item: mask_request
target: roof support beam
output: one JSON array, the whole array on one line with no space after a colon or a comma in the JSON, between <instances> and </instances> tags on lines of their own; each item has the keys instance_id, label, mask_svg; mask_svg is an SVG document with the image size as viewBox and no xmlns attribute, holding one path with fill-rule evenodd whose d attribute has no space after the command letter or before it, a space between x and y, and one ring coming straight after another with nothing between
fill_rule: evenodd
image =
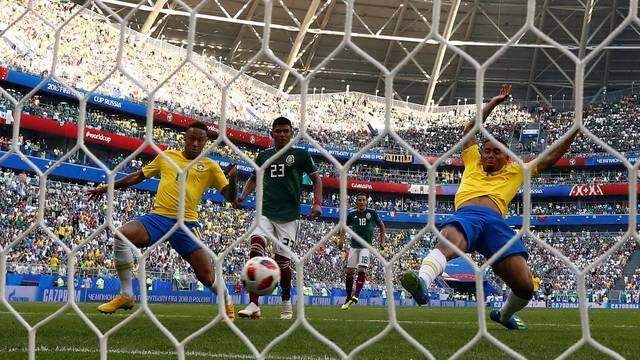
<instances>
[{"instance_id":1,"label":"roof support beam","mask_svg":"<svg viewBox=\"0 0 640 360\"><path fill-rule=\"evenodd\" d=\"M530 85L537 94L547 105L551 106L551 104L549 100L546 97L538 88L538 87L533 84L530 84Z\"/></svg>"},{"instance_id":2,"label":"roof support beam","mask_svg":"<svg viewBox=\"0 0 640 360\"><path fill-rule=\"evenodd\" d=\"M477 16L479 0L475 0L473 9L471 10L472 14L469 20L466 30L465 37L465 41L467 41L471 38L475 24L476 16ZM458 84L458 78L460 74L464 60L461 56L458 59L455 75L453 79L454 83L453 87L450 93L449 102L451 105L454 99ZM462 48L463 52L467 50L467 46L463 46Z\"/></svg>"},{"instance_id":3,"label":"roof support beam","mask_svg":"<svg viewBox=\"0 0 640 360\"><path fill-rule=\"evenodd\" d=\"M578 58L583 59L585 55L587 42L588 42L590 27L592 19L594 4L594 0L586 0L584 16L583 20L579 51Z\"/></svg>"},{"instance_id":4,"label":"roof support beam","mask_svg":"<svg viewBox=\"0 0 640 360\"><path fill-rule=\"evenodd\" d=\"M319 40L320 34L315 34L314 40L308 56L305 63L304 70L306 73L311 67L312 61L316 54L319 44ZM327 8L324 16L319 25L321 30L324 30L330 19L332 15L333 10L337 0L329 0L330 2Z\"/></svg>"},{"instance_id":5,"label":"roof support beam","mask_svg":"<svg viewBox=\"0 0 640 360\"><path fill-rule=\"evenodd\" d=\"M236 52L238 49L247 26L243 24L240 28L232 45L227 55L227 63L231 63L234 57ZM255 13L257 7L260 2L259 0L253 0L251 6L247 12L244 18L246 20L251 20Z\"/></svg>"},{"instance_id":6,"label":"roof support beam","mask_svg":"<svg viewBox=\"0 0 640 360\"><path fill-rule=\"evenodd\" d=\"M150 13L148 14L144 24L140 32L143 34L148 34L159 15L161 10L167 2L169 0L156 0Z\"/></svg>"},{"instance_id":7,"label":"roof support beam","mask_svg":"<svg viewBox=\"0 0 640 360\"><path fill-rule=\"evenodd\" d=\"M606 88L609 82L610 71L611 51L606 49L605 68L603 80L603 84ZM611 18L610 20L609 29L609 33L612 33L615 28L615 17L614 15L616 7L616 0L612 0Z\"/></svg>"},{"instance_id":8,"label":"roof support beam","mask_svg":"<svg viewBox=\"0 0 640 360\"><path fill-rule=\"evenodd\" d=\"M299 51L301 47L305 36L311 24L317 10L320 4L321 0L313 0L309 7L302 23L286 62L289 67L293 67ZM281 77L279 86L279 90L282 91L290 73L289 69L283 69Z\"/></svg>"},{"instance_id":9,"label":"roof support beam","mask_svg":"<svg viewBox=\"0 0 640 360\"><path fill-rule=\"evenodd\" d=\"M569 82L573 84L573 80L562 68L558 63L545 49L540 49L543 53L550 61L556 68Z\"/></svg>"},{"instance_id":10,"label":"roof support beam","mask_svg":"<svg viewBox=\"0 0 640 360\"><path fill-rule=\"evenodd\" d=\"M528 80L529 87L527 88L526 99L528 101L531 97L531 91L532 89L537 92L539 91L533 84L535 75L539 49L536 47L534 49L529 76L529 82ZM542 31L544 31L544 26L546 17L547 9L549 5L550 0L545 0L542 7L538 21L538 23L536 27ZM537 45L543 41L539 38L535 41Z\"/></svg>"},{"instance_id":11,"label":"roof support beam","mask_svg":"<svg viewBox=\"0 0 640 360\"><path fill-rule=\"evenodd\" d=\"M393 35L398 35L400 32L400 27L404 19L408 5L408 0L404 0L404 2L400 5L400 9L394 26ZM393 46L396 41L389 41L385 54L385 57L383 63L384 66L387 67L391 57ZM377 81L376 85L376 89L378 89L380 85L382 78L382 72Z\"/></svg>"},{"instance_id":12,"label":"roof support beam","mask_svg":"<svg viewBox=\"0 0 640 360\"><path fill-rule=\"evenodd\" d=\"M568 36L573 40L576 45L580 45L580 42L564 24L564 22L571 19L571 17L569 16L565 17L564 20L561 20L554 15L548 8L546 12L552 18L565 33Z\"/></svg>"},{"instance_id":13,"label":"roof support beam","mask_svg":"<svg viewBox=\"0 0 640 360\"><path fill-rule=\"evenodd\" d=\"M426 94L424 104L430 104L432 100L438 80L440 71L446 50L446 45L441 43L439 45L431 75ZM449 40L451 36L457 14L460 6L461 0L452 0L444 30L442 34L445 40Z\"/></svg>"}]
</instances>

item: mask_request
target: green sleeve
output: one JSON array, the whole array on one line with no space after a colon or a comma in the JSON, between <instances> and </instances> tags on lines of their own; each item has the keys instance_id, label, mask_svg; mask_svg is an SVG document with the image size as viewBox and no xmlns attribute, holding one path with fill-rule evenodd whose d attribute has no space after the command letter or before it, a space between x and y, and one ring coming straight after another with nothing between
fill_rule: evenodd
<instances>
[{"instance_id":1,"label":"green sleeve","mask_svg":"<svg viewBox=\"0 0 640 360\"><path fill-rule=\"evenodd\" d=\"M376 224L380 224L381 222L381 220L378 215L377 211L373 210L371 210L372 216L372 218Z\"/></svg>"},{"instance_id":2,"label":"green sleeve","mask_svg":"<svg viewBox=\"0 0 640 360\"><path fill-rule=\"evenodd\" d=\"M259 166L263 166L261 165L264 164L265 160L264 159L264 152L259 152L255 159L255 163Z\"/></svg>"},{"instance_id":3,"label":"green sleeve","mask_svg":"<svg viewBox=\"0 0 640 360\"><path fill-rule=\"evenodd\" d=\"M313 160L308 150L304 150L303 154L302 169L307 175L310 175L317 172L317 169Z\"/></svg>"}]
</instances>

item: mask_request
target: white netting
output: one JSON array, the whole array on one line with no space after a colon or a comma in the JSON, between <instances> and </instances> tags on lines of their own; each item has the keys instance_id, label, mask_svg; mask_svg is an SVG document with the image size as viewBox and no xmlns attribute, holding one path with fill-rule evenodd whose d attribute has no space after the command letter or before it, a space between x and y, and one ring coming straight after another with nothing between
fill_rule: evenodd
<instances>
[{"instance_id":1,"label":"white netting","mask_svg":"<svg viewBox=\"0 0 640 360\"><path fill-rule=\"evenodd\" d=\"M585 276L632 237L636 237L637 202L636 197L638 162L634 165L621 154L591 132L583 124L583 87L586 67L626 27L633 24L640 25L637 15L637 0L631 0L627 16L601 43L581 58L538 29L534 23L536 4L535 0L528 0L526 22L497 52L481 64L458 47L460 43L446 39L439 27L432 27L428 35L393 69L388 69L352 42L354 37L391 39L395 37L372 34L352 34L354 0L347 1L343 37L338 47L304 76L276 56L269 47L271 28L293 30L292 26L272 25L271 17L273 1L264 1L265 11L263 21L240 20L224 11L225 16L214 18L221 21L258 26L263 29L262 34L255 33L263 45L239 72L224 68L223 74L214 76L211 68L192 52L195 32L196 15L205 2L193 8L177 0L181 11L190 15L186 58L160 82L141 81L140 74L133 74L123 61L126 27L134 11L123 18L109 9L106 1L94 0L86 3L71 17L60 23L34 11L32 2L28 3L25 12L4 28L2 36L24 16L35 16L50 29L55 39L50 63L44 66L50 70L38 86L18 101L3 89L1 94L12 102L14 123L11 150L2 156L0 163L12 154L18 155L39 177L41 190L46 188L47 176L76 151L84 152L108 174L107 215L104 223L97 227L90 237L70 246L59 239L44 223L46 191L40 191L36 222L3 248L0 257L0 301L28 331L29 338L28 349L29 359L34 359L36 352L36 334L40 328L71 308L99 338L101 359L107 359L108 338L141 313L146 314L175 347L179 359L184 359L186 344L223 320L243 342L256 358L266 358L273 347L301 326L342 358L352 358L394 329L426 357L433 358L431 352L404 330L396 318L395 303L388 301L388 325L379 334L347 353L313 327L306 318L304 301L297 301L297 318L291 327L260 351L241 330L224 315L219 315L201 329L180 341L163 325L149 308L145 286L141 287L141 303L136 312L107 332L99 330L76 304L73 282L68 283L68 303L36 324L29 324L5 298L7 263L7 255L12 246L36 230L44 231L50 239L63 248L68 256L67 274L71 279L76 271L75 255L84 245L108 228L122 238L113 221L114 178L117 172L147 146L161 153L153 138L153 115L148 110L144 144L112 170L104 165L87 147L82 136L78 137L74 148L43 172L22 153L18 143L23 105L49 80L55 80L76 96L80 103L78 133L83 134L86 124L86 110L89 93L79 94L58 75L56 65L66 26L77 16L83 16L85 9L93 3L120 25L119 48L114 50L116 66L90 90L98 89L116 75L131 82L131 90L147 100L147 108L152 110L157 97L167 96L163 88L185 66L199 72L220 89L221 97L213 103L221 112L218 138L201 156L224 143L243 160L255 167L257 177L256 214L262 214L262 177L271 160L260 167L227 137L227 104L230 90L236 82L247 81L242 74L258 59L268 59L290 73L296 80L300 89L299 104L299 131L293 142L276 154L281 155L301 139L308 142L333 164L340 175L340 222L302 256L291 254L296 266L296 287L302 289L306 263L320 246L341 229L353 236L358 237L346 224L348 170L363 155L388 135L415 157L422 156L397 133L391 122L394 92L393 87L394 77L427 44L442 44L473 66L476 72L475 97L476 118L474 129L433 163L426 165L430 188L435 189L437 168L461 148L463 142L479 133L490 139L495 139L482 124L481 112L486 69L530 31L545 43L540 46L556 49L575 64L574 93L575 115L572 127L533 161L526 164L504 146L498 145L525 168L523 225L520 231L497 253L479 267L465 254L455 249L476 271L476 299L485 299L481 276L503 252L523 235L530 237L540 246L562 260L577 276L582 332L582 338L559 357L565 359L583 345L589 344L602 352L615 358L623 358L591 337L586 299ZM575 129L621 161L629 172L629 223L627 233L592 263L580 269L556 249L540 239L530 228L531 210L531 169ZM345 164L341 164L308 133L309 128L307 107L310 81L333 57L345 49L354 52L379 69L384 78L385 112L384 129ZM254 223L222 253L216 254L191 233L184 223L185 186L184 181L188 169L181 170L167 156L163 155L180 173L181 185L179 222L160 242L141 253L131 244L140 265L139 282L144 282L147 256L179 227L201 245L208 249L216 264L216 277L221 278L224 259L237 244L243 243L258 224ZM430 190L428 224L403 249L388 260L372 246L366 245L385 269L384 279L388 298L393 298L393 266L422 235L431 233L450 246L448 240L440 235L435 224L436 192ZM451 357L458 358L484 338L512 357L525 358L487 332L484 301L477 301L478 333ZM431 20L423 19L426 23L440 24L440 1L434 1ZM280 1L298 28L306 26ZM224 314L223 303L218 302L219 314ZM218 296L222 296L223 288L219 281ZM264 84L253 81L257 86L267 88ZM328 0L318 13L328 7ZM591 0L584 6L594 6ZM192 167L201 157L191 162ZM136 7L146 6L142 1Z\"/></svg>"}]
</instances>

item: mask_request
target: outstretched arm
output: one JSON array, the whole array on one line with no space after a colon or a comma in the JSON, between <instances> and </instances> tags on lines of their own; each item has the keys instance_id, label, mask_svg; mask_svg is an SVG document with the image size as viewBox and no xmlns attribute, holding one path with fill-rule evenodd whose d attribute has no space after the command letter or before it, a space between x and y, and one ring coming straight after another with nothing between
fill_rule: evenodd
<instances>
[{"instance_id":1,"label":"outstretched arm","mask_svg":"<svg viewBox=\"0 0 640 360\"><path fill-rule=\"evenodd\" d=\"M385 230L386 230L384 222L381 220L380 219L378 224L379 230L379 239L380 245L382 248L386 247L385 236Z\"/></svg>"},{"instance_id":2,"label":"outstretched arm","mask_svg":"<svg viewBox=\"0 0 640 360\"><path fill-rule=\"evenodd\" d=\"M114 184L114 188L116 189L129 187L139 183L145 180L146 178L141 170L139 170L115 181ZM105 184L100 184L94 189L87 191L87 193L91 199L99 198L102 194L106 193L108 186Z\"/></svg>"},{"instance_id":3,"label":"outstretched arm","mask_svg":"<svg viewBox=\"0 0 640 360\"><path fill-rule=\"evenodd\" d=\"M237 196L237 181L238 177L237 170L235 164L231 164L226 168L227 177L229 182L227 186L226 186L220 191L227 201L233 204L235 204Z\"/></svg>"},{"instance_id":4,"label":"outstretched arm","mask_svg":"<svg viewBox=\"0 0 640 360\"><path fill-rule=\"evenodd\" d=\"M555 164L568 150L577 135L580 132L576 129L569 137L562 142L557 145L550 153L540 160L540 161L537 165L537 172L541 172L549 168Z\"/></svg>"},{"instance_id":5,"label":"outstretched arm","mask_svg":"<svg viewBox=\"0 0 640 360\"><path fill-rule=\"evenodd\" d=\"M500 89L499 94L491 99L489 103L483 108L482 121L484 123L496 106L504 102L509 96L511 94L512 86L508 84L503 84ZM467 124L463 132L463 136L470 132L473 128L475 123L475 119L471 119ZM475 140L472 138L465 142L463 146L463 150L475 144Z\"/></svg>"},{"instance_id":6,"label":"outstretched arm","mask_svg":"<svg viewBox=\"0 0 640 360\"><path fill-rule=\"evenodd\" d=\"M317 219L321 214L322 210L321 206L322 200L322 183L321 178L318 172L315 172L310 175L313 184L313 188L314 200L311 211L310 218L313 220Z\"/></svg>"},{"instance_id":7,"label":"outstretched arm","mask_svg":"<svg viewBox=\"0 0 640 360\"><path fill-rule=\"evenodd\" d=\"M255 174L252 174L245 184L242 192L240 196L238 196L235 200L235 205L236 207L240 207L241 203L245 200L247 196L253 192L256 186L256 179Z\"/></svg>"}]
</instances>

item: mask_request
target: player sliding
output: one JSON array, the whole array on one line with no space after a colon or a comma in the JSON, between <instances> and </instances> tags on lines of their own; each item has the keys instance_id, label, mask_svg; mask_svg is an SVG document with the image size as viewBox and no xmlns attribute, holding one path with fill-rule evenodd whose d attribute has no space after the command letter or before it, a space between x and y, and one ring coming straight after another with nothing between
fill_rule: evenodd
<instances>
[{"instance_id":1,"label":"player sliding","mask_svg":"<svg viewBox=\"0 0 640 360\"><path fill-rule=\"evenodd\" d=\"M480 149L473 138L463 144L462 157L465 167L461 183L455 196L455 204L456 212L441 224L441 234L463 252L478 252L488 259L512 238L515 233L507 224L504 218L507 214L508 205L516 194L523 181L523 168L516 163L510 162L508 155L503 152L492 141L485 141ZM501 309L491 311L490 318L511 330L527 328L525 324L514 314L525 307L533 296L533 286L531 272L527 263L528 253L522 240L518 238L495 262L492 267L495 273L504 280L511 290L506 302ZM426 304L429 300L428 288L437 277L442 274L448 261L459 256L441 241L423 260L418 275L412 272L405 272L401 279L402 286L411 293L416 302L420 305ZM557 162L566 152L577 134L577 130L539 162L532 170L532 176L547 169ZM495 107L506 100L511 92L511 85L503 85L498 94L482 109L484 122ZM475 122L469 121L464 130L464 135L472 130Z\"/></svg>"},{"instance_id":2,"label":"player sliding","mask_svg":"<svg viewBox=\"0 0 640 360\"><path fill-rule=\"evenodd\" d=\"M179 201L180 181L176 169L166 160L158 154L155 159L138 171L116 181L114 185L116 189L130 187L154 176L159 176L160 180L152 211L125 224L118 229L131 243L140 248L152 245L168 232L177 221ZM237 170L232 166L228 168L228 180L218 164L209 158L202 158L188 170L186 178L186 187L184 217L185 225L200 238L200 225L198 221L197 206L204 192L211 188L215 188L230 202L235 202L237 193ZM104 313L113 313L120 309L132 309L135 301L132 284L133 255L131 250L123 240L114 236L114 255L115 265L121 284L120 294L107 303L100 305L98 311ZM213 262L208 252L189 237L182 229L178 228L168 239L171 245L192 267L198 280L215 294ZM195 122L186 129L184 137L185 145L183 151L167 150L163 153L181 169L186 168L189 163L200 155L208 140L207 127L203 123ZM225 288L226 313L231 320L235 318L233 303ZM91 198L97 198L108 190L106 185L101 185L88 192Z\"/></svg>"},{"instance_id":3,"label":"player sliding","mask_svg":"<svg viewBox=\"0 0 640 360\"><path fill-rule=\"evenodd\" d=\"M311 178L313 185L314 202L311 210L310 219L317 219L321 213L322 185L320 176L307 149L292 147L277 159L265 170L263 184L263 205L262 214L258 219L259 225L251 236L251 249L248 257L265 256L268 235L278 240L285 248L274 244L275 253L274 260L278 263L281 273L282 306L281 319L291 319L293 315L290 297L292 272L289 252L295 243L297 238L298 220L300 216L300 199L302 188L303 174L306 173ZM264 150L257 155L255 162L260 166L290 142L293 134L293 128L290 120L284 117L279 117L273 121L271 134L273 138L275 147ZM250 292L250 303L246 308L238 312L239 317L243 318L260 319L259 295ZM246 183L241 195L237 198L237 205L255 190L256 178L254 173Z\"/></svg>"},{"instance_id":4,"label":"player sliding","mask_svg":"<svg viewBox=\"0 0 640 360\"><path fill-rule=\"evenodd\" d=\"M346 310L359 301L359 295L364 285L366 276L366 270L370 261L370 250L354 238L351 238L346 269L346 289L347 295L345 303L340 308ZM368 197L363 192L356 195L356 209L352 211L347 215L346 224L368 244L372 244L375 224L379 229L379 241L382 249L385 245L385 226L375 210L367 208ZM357 277L355 293L353 293L354 274L357 267ZM345 234L342 230L340 234L342 244L345 244Z\"/></svg>"}]
</instances>

